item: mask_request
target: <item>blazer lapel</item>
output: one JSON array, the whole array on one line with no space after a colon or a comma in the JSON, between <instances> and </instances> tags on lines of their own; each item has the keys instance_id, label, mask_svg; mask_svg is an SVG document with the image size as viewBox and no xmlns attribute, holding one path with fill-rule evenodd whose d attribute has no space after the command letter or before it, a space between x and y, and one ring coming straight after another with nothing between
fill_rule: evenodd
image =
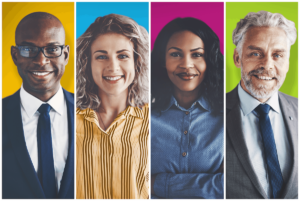
<instances>
[{"instance_id":1,"label":"blazer lapel","mask_svg":"<svg viewBox=\"0 0 300 201\"><path fill-rule=\"evenodd\" d=\"M12 100L9 105L6 109L8 110L10 115L4 117L5 121L3 121L7 124L9 135L10 141L14 151L16 157L25 178L27 179L28 183L32 190L32 192L36 198L45 198L45 196L37 175L32 163L31 159L29 155L25 141L23 127L21 114L20 95L20 90L14 94Z\"/></svg>"},{"instance_id":2,"label":"blazer lapel","mask_svg":"<svg viewBox=\"0 0 300 201\"><path fill-rule=\"evenodd\" d=\"M263 197L267 199L268 198L258 179L258 178L255 173L249 156L248 151L243 134L240 110L240 104L238 94L238 87L236 87L233 91L228 94L227 93L226 104L227 109L226 124L227 134L230 140L231 141L236 154L247 174L253 184L258 191Z\"/></svg>"},{"instance_id":3,"label":"blazer lapel","mask_svg":"<svg viewBox=\"0 0 300 201\"><path fill-rule=\"evenodd\" d=\"M74 97L68 92L64 90L64 94L66 99L68 116L68 120L69 140L69 146L68 155L64 171L60 189L58 197L61 198L66 198L66 195L67 197L69 191L74 193Z\"/></svg>"},{"instance_id":4,"label":"blazer lapel","mask_svg":"<svg viewBox=\"0 0 300 201\"><path fill-rule=\"evenodd\" d=\"M297 126L298 122L297 108L293 107L292 103L291 103L286 99L282 93L279 93L279 100L280 106L284 120L287 130L288 135L292 149L293 155L293 163L291 173L284 187L282 194L282 198L285 198L290 199L294 198L294 192L297 188L297 186L295 190L295 183L297 183L298 177L298 129L294 129L299 127ZM294 118L292 119L294 120L290 120L290 117Z\"/></svg>"}]
</instances>

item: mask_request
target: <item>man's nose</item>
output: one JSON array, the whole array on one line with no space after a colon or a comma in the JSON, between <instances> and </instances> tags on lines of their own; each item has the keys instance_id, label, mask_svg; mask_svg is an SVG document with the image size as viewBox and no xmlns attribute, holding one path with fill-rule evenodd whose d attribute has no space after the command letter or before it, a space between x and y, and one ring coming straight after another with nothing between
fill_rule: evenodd
<instances>
[{"instance_id":1,"label":"man's nose","mask_svg":"<svg viewBox=\"0 0 300 201\"><path fill-rule=\"evenodd\" d=\"M107 69L112 72L116 72L120 70L120 65L118 60L116 59L110 59L109 65L108 65Z\"/></svg>"},{"instance_id":2,"label":"man's nose","mask_svg":"<svg viewBox=\"0 0 300 201\"><path fill-rule=\"evenodd\" d=\"M38 55L33 59L33 63L40 65L38 66L43 66L48 63L50 62L49 58L48 58L44 55L42 51L39 51Z\"/></svg>"},{"instance_id":3,"label":"man's nose","mask_svg":"<svg viewBox=\"0 0 300 201\"><path fill-rule=\"evenodd\" d=\"M263 61L262 67L267 70L273 69L274 67L274 62L272 56L273 55L269 55L265 57Z\"/></svg>"},{"instance_id":4,"label":"man's nose","mask_svg":"<svg viewBox=\"0 0 300 201\"><path fill-rule=\"evenodd\" d=\"M192 60L189 56L184 56L182 59L182 61L179 66L181 68L190 68L194 67L194 64Z\"/></svg>"}]
</instances>

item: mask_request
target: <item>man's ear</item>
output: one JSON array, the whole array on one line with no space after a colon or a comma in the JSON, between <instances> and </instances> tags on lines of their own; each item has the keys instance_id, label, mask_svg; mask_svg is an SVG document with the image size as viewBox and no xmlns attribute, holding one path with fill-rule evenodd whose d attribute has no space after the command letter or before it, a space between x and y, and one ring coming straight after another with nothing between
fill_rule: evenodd
<instances>
[{"instance_id":1,"label":"man's ear","mask_svg":"<svg viewBox=\"0 0 300 201\"><path fill-rule=\"evenodd\" d=\"M63 54L65 62L65 66L66 65L68 64L69 57L70 49L69 45L66 45L63 49Z\"/></svg>"},{"instance_id":2,"label":"man's ear","mask_svg":"<svg viewBox=\"0 0 300 201\"><path fill-rule=\"evenodd\" d=\"M18 51L16 47L15 46L11 46L11 55L14 63L17 67L17 57Z\"/></svg>"},{"instance_id":3,"label":"man's ear","mask_svg":"<svg viewBox=\"0 0 300 201\"><path fill-rule=\"evenodd\" d=\"M242 64L241 66L242 62L241 64L241 59L239 55L237 50L235 49L237 48L235 48L233 57L235 66L239 68L241 68Z\"/></svg>"}]
</instances>

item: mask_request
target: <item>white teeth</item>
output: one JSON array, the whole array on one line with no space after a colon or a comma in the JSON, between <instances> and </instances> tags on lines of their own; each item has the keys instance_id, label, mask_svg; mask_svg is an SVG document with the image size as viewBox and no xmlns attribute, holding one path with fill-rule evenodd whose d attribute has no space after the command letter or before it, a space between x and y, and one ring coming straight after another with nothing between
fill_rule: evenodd
<instances>
[{"instance_id":1,"label":"white teeth","mask_svg":"<svg viewBox=\"0 0 300 201\"><path fill-rule=\"evenodd\" d=\"M123 76L117 76L113 77L104 77L105 79L114 81L119 79Z\"/></svg>"},{"instance_id":2,"label":"white teeth","mask_svg":"<svg viewBox=\"0 0 300 201\"><path fill-rule=\"evenodd\" d=\"M40 76L44 76L50 73L51 72L31 72L34 74Z\"/></svg>"},{"instance_id":3,"label":"white teeth","mask_svg":"<svg viewBox=\"0 0 300 201\"><path fill-rule=\"evenodd\" d=\"M272 80L272 78L270 77L262 76L258 76L259 79L268 80Z\"/></svg>"}]
</instances>

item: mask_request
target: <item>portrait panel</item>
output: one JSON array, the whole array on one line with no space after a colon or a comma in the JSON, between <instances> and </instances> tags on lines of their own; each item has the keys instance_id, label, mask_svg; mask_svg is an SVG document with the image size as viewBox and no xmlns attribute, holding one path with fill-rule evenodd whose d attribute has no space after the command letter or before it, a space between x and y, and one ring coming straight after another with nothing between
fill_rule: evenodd
<instances>
[{"instance_id":1,"label":"portrait panel","mask_svg":"<svg viewBox=\"0 0 300 201\"><path fill-rule=\"evenodd\" d=\"M49 2L45 3L37 2L24 3L16 2L3 2L2 5L2 71L2 99L10 95L11 95L19 89L22 83L22 80L18 73L17 67L15 65L11 57L11 46L15 46L15 31L18 24L23 17L31 13L36 12L46 12L51 14L55 16L60 20L64 27L65 31L65 45L70 45L70 52L68 64L66 65L64 75L62 76L61 83L62 87L71 92L74 93L74 47L75 49L74 40L74 3L71 2L67 3Z\"/></svg>"},{"instance_id":2,"label":"portrait panel","mask_svg":"<svg viewBox=\"0 0 300 201\"><path fill-rule=\"evenodd\" d=\"M239 68L238 70L234 64L233 55L234 49L237 47L233 44L232 37L232 33L240 19L242 19L250 12L257 12L262 10L267 11L273 13L278 13L282 14L285 18L294 22L297 30L298 30L298 3L296 2L236 2L227 2L226 5L226 92L230 92L234 89L241 79L241 73ZM279 91L285 93L294 97L298 97L298 36L296 42L291 46L290 51L289 66L289 70L287 74L284 82Z\"/></svg>"},{"instance_id":3,"label":"portrait panel","mask_svg":"<svg viewBox=\"0 0 300 201\"><path fill-rule=\"evenodd\" d=\"M224 42L223 38L224 34L224 3L189 2L185 3L181 2L151 2L151 132L151 199L172 198L177 199L181 198L188 199L223 199L224 191L224 173L223 169L224 151L223 103L224 93L223 74L224 70L223 53Z\"/></svg>"}]
</instances>

